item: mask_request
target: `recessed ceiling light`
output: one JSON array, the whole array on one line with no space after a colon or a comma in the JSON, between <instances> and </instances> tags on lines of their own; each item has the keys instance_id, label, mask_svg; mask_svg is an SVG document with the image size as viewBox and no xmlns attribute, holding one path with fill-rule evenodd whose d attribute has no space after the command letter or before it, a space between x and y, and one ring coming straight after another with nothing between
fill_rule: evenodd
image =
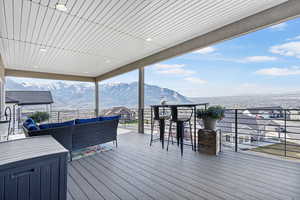
<instances>
[{"instance_id":1,"label":"recessed ceiling light","mask_svg":"<svg viewBox=\"0 0 300 200\"><path fill-rule=\"evenodd\" d=\"M33 66L33 68L40 68L37 66Z\"/></svg>"},{"instance_id":2,"label":"recessed ceiling light","mask_svg":"<svg viewBox=\"0 0 300 200\"><path fill-rule=\"evenodd\" d=\"M109 60L104 61L107 63L108 63L112 62Z\"/></svg>"},{"instance_id":3,"label":"recessed ceiling light","mask_svg":"<svg viewBox=\"0 0 300 200\"><path fill-rule=\"evenodd\" d=\"M153 38L147 38L146 41L148 41L148 42L153 40L151 39Z\"/></svg>"},{"instance_id":4,"label":"recessed ceiling light","mask_svg":"<svg viewBox=\"0 0 300 200\"><path fill-rule=\"evenodd\" d=\"M65 4L59 3L56 4L56 9L61 11L66 12L68 10Z\"/></svg>"},{"instance_id":5,"label":"recessed ceiling light","mask_svg":"<svg viewBox=\"0 0 300 200\"><path fill-rule=\"evenodd\" d=\"M46 48L40 48L41 53L42 52L46 52L47 51Z\"/></svg>"}]
</instances>

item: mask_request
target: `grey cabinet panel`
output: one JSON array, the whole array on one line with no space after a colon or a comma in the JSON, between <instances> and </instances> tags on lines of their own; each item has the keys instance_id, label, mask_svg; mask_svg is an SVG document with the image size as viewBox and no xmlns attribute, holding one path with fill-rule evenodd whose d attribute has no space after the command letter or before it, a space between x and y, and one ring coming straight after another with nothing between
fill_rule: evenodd
<instances>
[{"instance_id":1,"label":"grey cabinet panel","mask_svg":"<svg viewBox=\"0 0 300 200\"><path fill-rule=\"evenodd\" d=\"M40 157L41 151L38 157L33 156L24 160L20 159L14 162L10 162L0 165L0 200L66 200L66 188L67 166L67 151L63 149L60 153L55 150L54 154L49 151L41 156ZM56 142L51 145L56 145L60 148L62 146ZM22 141L25 143L31 142L30 139ZM52 143L53 138L46 136ZM0 142L0 149L4 147ZM38 150L31 147L33 151ZM16 151L12 154L18 154Z\"/></svg>"},{"instance_id":2,"label":"grey cabinet panel","mask_svg":"<svg viewBox=\"0 0 300 200\"><path fill-rule=\"evenodd\" d=\"M0 174L0 199L4 199L4 181L5 177L4 176Z\"/></svg>"}]
</instances>

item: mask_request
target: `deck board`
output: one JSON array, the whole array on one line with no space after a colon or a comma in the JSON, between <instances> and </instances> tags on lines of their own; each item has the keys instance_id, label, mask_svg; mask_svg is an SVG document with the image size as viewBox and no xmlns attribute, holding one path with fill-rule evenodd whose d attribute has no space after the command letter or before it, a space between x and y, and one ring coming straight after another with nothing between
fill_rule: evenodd
<instances>
[{"instance_id":1,"label":"deck board","mask_svg":"<svg viewBox=\"0 0 300 200\"><path fill-rule=\"evenodd\" d=\"M102 158L98 156L94 158L97 162L109 168L120 176L121 176L126 179L132 184L140 190L141 190L148 195L153 199L155 199L159 198L164 200L168 199L172 199L166 195L165 196L164 191L161 187L157 187L152 181L147 178L146 177L137 175L135 171L133 170L128 171L128 170L123 168L125 167L119 163L118 167L110 162L109 161L108 163L106 159L100 159Z\"/></svg>"},{"instance_id":2,"label":"deck board","mask_svg":"<svg viewBox=\"0 0 300 200\"><path fill-rule=\"evenodd\" d=\"M83 167L81 168L86 168L83 170L87 172L85 173L90 173L90 176L94 176L91 178L96 178L97 180L101 182L113 193L118 197L118 199L124 198L125 199L132 200L137 199L133 196L132 196L130 192L125 189L120 185L117 184L117 182L114 182L111 177L109 177L105 176L105 172L101 171L99 168L95 167L89 162L82 159L77 162L78 163Z\"/></svg>"},{"instance_id":3,"label":"deck board","mask_svg":"<svg viewBox=\"0 0 300 200\"><path fill-rule=\"evenodd\" d=\"M104 184L105 183L91 173L84 167L78 162L75 162L71 164L77 171L77 173L81 175L83 178L84 176L86 180L93 189L105 199L117 200L120 199L114 192L114 191Z\"/></svg>"},{"instance_id":4,"label":"deck board","mask_svg":"<svg viewBox=\"0 0 300 200\"><path fill-rule=\"evenodd\" d=\"M246 166L240 169L240 165L231 162L227 163L221 163L222 172L220 170L220 166L217 166L219 161L213 162L209 166L203 158L200 163L193 160L194 161L188 163L186 159L183 167L184 175L187 176L190 174L195 177L197 177L197 172L201 171L206 173L198 173L201 175L209 174L210 176L203 179L208 180L212 181L211 179L215 180L219 183L226 185L230 184L234 186L236 191L242 190L246 188L252 189L248 191L249 195L255 191L259 192L255 197L261 197L261 199L283 199L286 197L281 193L286 193L285 190L291 189L284 185L278 184L276 181L280 181L275 178L271 180L265 181L265 179L269 179L272 177L263 175L262 176L260 172L248 173L250 169ZM157 159L157 163L166 166L170 165L170 161L175 166L179 167L181 164L181 162L177 162L173 159L171 160L166 157L162 157L159 155L155 155L150 159ZM262 189L264 189L269 192L272 192L272 194L259 193ZM270 182L275 181L272 186L268 186L268 181ZM151 152L148 152L147 157L150 157ZM132 159L136 158L137 156L133 154ZM235 164L235 168L230 165ZM172 174L178 174L178 169L177 172ZM204 178L200 177L199 176L199 180ZM275 184L276 188L272 188ZM169 162L164 162L165 159ZM247 171L244 171L246 167ZM277 190L283 190L278 192ZM189 165L186 167L184 166ZM213 186L216 187L217 185ZM227 188L228 191L228 185Z\"/></svg>"},{"instance_id":5,"label":"deck board","mask_svg":"<svg viewBox=\"0 0 300 200\"><path fill-rule=\"evenodd\" d=\"M204 199L211 200L257 200L289 200L300 199L300 163L286 161L229 151L222 152L220 156L209 156L195 152L192 152L190 148L185 148L183 157L180 156L180 152L175 144L168 151L161 149L161 144L155 143L151 148L149 145L149 136L133 133L121 135L119 138L119 146L111 151L104 152L73 161L69 165L68 170L68 200L76 200L87 199L91 200L104 199L111 200L156 199L161 200L176 199L199 200Z\"/></svg>"},{"instance_id":6,"label":"deck board","mask_svg":"<svg viewBox=\"0 0 300 200\"><path fill-rule=\"evenodd\" d=\"M136 186L137 182L133 181L132 181L131 177L125 176L121 173L116 173L119 171L113 170L115 169L109 166L108 167L103 165L104 162L100 162L100 163L93 158L85 158L84 161L87 164L93 165L95 169L100 173L107 175L112 182L117 184L118 186L126 191L136 199L143 199L148 200L153 199L148 195L147 195L143 189L144 188L141 189L139 188L143 186ZM127 199L125 195L124 197Z\"/></svg>"},{"instance_id":7,"label":"deck board","mask_svg":"<svg viewBox=\"0 0 300 200\"><path fill-rule=\"evenodd\" d=\"M191 199L195 200L200 199L204 199L201 195L197 195L196 191L187 190L188 186L181 186L181 183L176 180L177 179L173 180L172 177L169 177L163 174L152 173L148 170L141 166L135 164L131 162L127 162L121 159L117 159L117 160L113 157L106 155L100 155L102 156L98 159L103 159L107 161L112 165L117 165L121 164L124 170L128 174L137 178L142 177L145 184L148 184L152 189L157 191L157 192L165 194L168 197L172 199ZM208 198L210 196L207 196L207 200Z\"/></svg>"},{"instance_id":8,"label":"deck board","mask_svg":"<svg viewBox=\"0 0 300 200\"><path fill-rule=\"evenodd\" d=\"M271 181L274 181L274 184L271 186L276 186L282 189L286 190L290 190L294 189L295 184L299 184L299 181L292 178L295 174L294 171L290 171L291 177L288 179L285 174L278 179L278 176L273 176L274 174L266 172L266 166L262 169L257 170L249 167L249 163L244 164L242 161L236 162L233 160L228 160L228 162L221 162L218 160L214 161L216 162L210 161L216 165L222 165L222 171L217 175L222 175L226 176L230 179L235 178L235 180L244 178L250 181L258 181L266 184ZM201 169L207 173L214 172L212 171L216 168L218 171L219 167L215 167L202 162L206 160L203 156L200 163L194 160L190 160L189 158L184 158L187 163L190 161L189 167L184 169L194 169L187 173L190 173L196 172ZM151 156L152 152L147 152L147 156L146 159L150 157L158 162L165 162L163 161L173 162L176 166L180 165L180 162L177 162L173 159L166 157L162 157L159 155L152 155ZM141 153L135 152L137 154L130 156L134 159L139 156L143 156ZM276 173L279 173L281 169L277 169ZM259 173L264 169L265 173ZM256 168L259 168L259 165L255 165ZM268 188L272 191L274 188ZM163 164L167 166L167 162ZM247 167L247 171L243 170ZM264 186L262 183L261 185L263 188ZM294 190L294 192L300 192L295 190ZM291 182L294 180L295 182ZM130 151L133 152L135 151ZM263 181L262 179L263 176Z\"/></svg>"}]
</instances>

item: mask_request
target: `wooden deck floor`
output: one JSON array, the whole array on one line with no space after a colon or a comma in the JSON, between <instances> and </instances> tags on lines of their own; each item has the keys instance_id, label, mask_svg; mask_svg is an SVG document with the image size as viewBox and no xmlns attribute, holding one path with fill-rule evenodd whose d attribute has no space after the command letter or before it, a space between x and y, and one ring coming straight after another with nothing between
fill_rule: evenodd
<instances>
[{"instance_id":1,"label":"wooden deck floor","mask_svg":"<svg viewBox=\"0 0 300 200\"><path fill-rule=\"evenodd\" d=\"M243 200L247 199L254 200L300 200L300 164L286 161L277 160L239 153L225 151L218 157L202 155L189 149L185 149L183 158L180 157L179 149L175 145L168 151L162 150L160 144L156 142L153 147L149 147L149 137L145 135L136 134L127 134L119 136L119 147L111 151L101 153L78 160L74 161L69 164L68 189L68 200L100 200L104 199L109 200L130 200L137 199L146 200L150 199L165 200L169 199L214 200Z\"/></svg>"}]
</instances>

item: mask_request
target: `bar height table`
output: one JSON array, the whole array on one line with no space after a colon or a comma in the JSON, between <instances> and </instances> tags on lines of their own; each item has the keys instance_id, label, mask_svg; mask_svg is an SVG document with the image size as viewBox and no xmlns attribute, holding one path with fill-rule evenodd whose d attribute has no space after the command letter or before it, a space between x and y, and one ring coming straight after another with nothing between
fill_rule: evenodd
<instances>
[{"instance_id":1,"label":"bar height table","mask_svg":"<svg viewBox=\"0 0 300 200\"><path fill-rule=\"evenodd\" d=\"M197 106L204 106L205 110L209 104L210 103L197 103L195 104L178 104L158 105L151 105L151 139L150 144L151 146L154 141L161 141L162 143L162 148L164 148L164 144L165 124L165 118L161 119L156 117L159 116L159 108L170 108L175 116L177 117L178 115L178 108L182 108L187 107L191 108L193 110L194 130L194 135L192 143L192 145L195 152L197 150L197 146L196 135L197 134L196 127L196 116ZM186 145L183 143L184 131L184 123L183 121L179 121L175 124L177 124L177 132L177 144L180 145L181 151L181 155L183 155L183 145ZM160 131L160 135L159 140L157 139L153 139L153 120L159 120ZM153 110L154 112L154 119L153 116Z\"/></svg>"}]
</instances>

